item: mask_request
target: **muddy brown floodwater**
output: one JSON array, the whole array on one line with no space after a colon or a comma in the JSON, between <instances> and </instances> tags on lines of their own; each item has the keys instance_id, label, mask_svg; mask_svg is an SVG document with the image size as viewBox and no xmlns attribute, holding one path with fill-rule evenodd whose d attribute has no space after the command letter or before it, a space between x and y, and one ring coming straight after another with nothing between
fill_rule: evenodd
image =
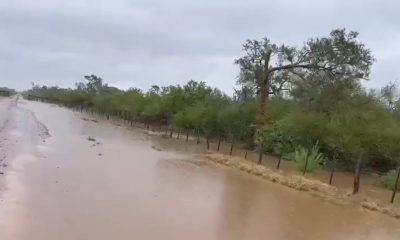
<instances>
[{"instance_id":1,"label":"muddy brown floodwater","mask_svg":"<svg viewBox=\"0 0 400 240\"><path fill-rule=\"evenodd\" d=\"M217 166L206 161L201 153L182 141L177 141L166 144L137 130L117 126L105 121L93 122L89 116L53 105L22 100L0 99L1 152L9 166L0 169L6 174L0 176L0 240L86 240L133 239L148 240L207 239L211 240L304 239L400 239L400 221L355 207L334 205L300 192L252 177L232 169Z\"/></svg>"}]
</instances>

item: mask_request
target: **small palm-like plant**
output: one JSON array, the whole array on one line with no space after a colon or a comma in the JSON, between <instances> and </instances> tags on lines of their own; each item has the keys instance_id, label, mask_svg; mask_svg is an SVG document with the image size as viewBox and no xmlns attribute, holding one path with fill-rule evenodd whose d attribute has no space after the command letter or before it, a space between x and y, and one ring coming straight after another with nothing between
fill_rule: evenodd
<instances>
[{"instance_id":1,"label":"small palm-like plant","mask_svg":"<svg viewBox=\"0 0 400 240\"><path fill-rule=\"evenodd\" d=\"M319 151L318 144L316 144L309 150L303 147L298 148L295 152L294 157L294 159L297 164L299 169L303 171L303 175L307 172L314 172L319 169L324 162L324 158L323 154Z\"/></svg>"}]
</instances>

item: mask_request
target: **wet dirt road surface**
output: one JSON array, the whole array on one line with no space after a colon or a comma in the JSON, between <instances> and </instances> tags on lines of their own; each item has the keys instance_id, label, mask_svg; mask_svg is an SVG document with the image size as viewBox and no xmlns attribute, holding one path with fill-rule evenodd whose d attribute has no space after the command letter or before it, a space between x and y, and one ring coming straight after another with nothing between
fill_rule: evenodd
<instances>
[{"instance_id":1,"label":"wet dirt road surface","mask_svg":"<svg viewBox=\"0 0 400 240\"><path fill-rule=\"evenodd\" d=\"M0 240L80 240L139 239L143 240L210 239L234 240L259 239L400 239L400 221L352 206L337 206L300 192L267 182L234 170L214 165L206 161L197 146L191 146L183 141L172 140L167 144L164 140L144 134L142 130L123 127L102 120L97 122L91 121L94 117L49 104L13 99L0 99L0 156L8 166L0 168L4 174L0 176Z\"/></svg>"}]
</instances>

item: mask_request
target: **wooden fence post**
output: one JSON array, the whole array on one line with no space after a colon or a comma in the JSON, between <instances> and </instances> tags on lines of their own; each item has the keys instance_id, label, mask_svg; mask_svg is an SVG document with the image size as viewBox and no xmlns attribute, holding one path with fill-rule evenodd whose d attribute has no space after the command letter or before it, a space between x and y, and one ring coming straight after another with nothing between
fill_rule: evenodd
<instances>
[{"instance_id":1,"label":"wooden fence post","mask_svg":"<svg viewBox=\"0 0 400 240\"><path fill-rule=\"evenodd\" d=\"M230 155L232 156L234 144L234 137L232 137L231 145L230 150Z\"/></svg>"},{"instance_id":2,"label":"wooden fence post","mask_svg":"<svg viewBox=\"0 0 400 240\"><path fill-rule=\"evenodd\" d=\"M400 176L400 167L398 167L397 171L397 175L396 179L395 184L391 198L391 203L393 204L394 202L394 198L395 200L396 193L398 189L398 184Z\"/></svg>"},{"instance_id":3,"label":"wooden fence post","mask_svg":"<svg viewBox=\"0 0 400 240\"><path fill-rule=\"evenodd\" d=\"M277 169L281 168L280 167L283 154L280 154L276 168Z\"/></svg>"},{"instance_id":4,"label":"wooden fence post","mask_svg":"<svg viewBox=\"0 0 400 240\"><path fill-rule=\"evenodd\" d=\"M353 195L357 194L359 192L360 182L361 167L362 159L363 154L361 152L357 161L355 172L353 186Z\"/></svg>"},{"instance_id":5,"label":"wooden fence post","mask_svg":"<svg viewBox=\"0 0 400 240\"><path fill-rule=\"evenodd\" d=\"M258 164L262 164L263 156L263 147L264 143L262 140L260 143L259 155Z\"/></svg>"},{"instance_id":6,"label":"wooden fence post","mask_svg":"<svg viewBox=\"0 0 400 240\"><path fill-rule=\"evenodd\" d=\"M220 148L221 140L222 140L222 136L220 134L219 136L217 148L217 152L219 152Z\"/></svg>"}]
</instances>

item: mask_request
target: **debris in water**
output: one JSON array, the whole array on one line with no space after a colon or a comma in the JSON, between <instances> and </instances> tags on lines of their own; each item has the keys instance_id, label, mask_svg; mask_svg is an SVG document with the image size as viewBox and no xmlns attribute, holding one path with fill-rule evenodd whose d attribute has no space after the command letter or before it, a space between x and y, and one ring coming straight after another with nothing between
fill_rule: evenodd
<instances>
[{"instance_id":1,"label":"debris in water","mask_svg":"<svg viewBox=\"0 0 400 240\"><path fill-rule=\"evenodd\" d=\"M90 136L86 139L89 141L95 142L96 140L96 139Z\"/></svg>"},{"instance_id":2,"label":"debris in water","mask_svg":"<svg viewBox=\"0 0 400 240\"><path fill-rule=\"evenodd\" d=\"M101 152L100 154L99 152L98 156L102 156Z\"/></svg>"},{"instance_id":3,"label":"debris in water","mask_svg":"<svg viewBox=\"0 0 400 240\"><path fill-rule=\"evenodd\" d=\"M81 120L87 121L91 121L97 123L98 123L98 120L96 119L91 119L83 117L81 117Z\"/></svg>"},{"instance_id":4,"label":"debris in water","mask_svg":"<svg viewBox=\"0 0 400 240\"><path fill-rule=\"evenodd\" d=\"M0 175L4 175L4 172L0 172Z\"/></svg>"},{"instance_id":5,"label":"debris in water","mask_svg":"<svg viewBox=\"0 0 400 240\"><path fill-rule=\"evenodd\" d=\"M161 149L155 146L152 146L153 149L159 151L163 151Z\"/></svg>"},{"instance_id":6,"label":"debris in water","mask_svg":"<svg viewBox=\"0 0 400 240\"><path fill-rule=\"evenodd\" d=\"M7 167L9 165L5 163L4 164L3 162L2 167Z\"/></svg>"}]
</instances>

